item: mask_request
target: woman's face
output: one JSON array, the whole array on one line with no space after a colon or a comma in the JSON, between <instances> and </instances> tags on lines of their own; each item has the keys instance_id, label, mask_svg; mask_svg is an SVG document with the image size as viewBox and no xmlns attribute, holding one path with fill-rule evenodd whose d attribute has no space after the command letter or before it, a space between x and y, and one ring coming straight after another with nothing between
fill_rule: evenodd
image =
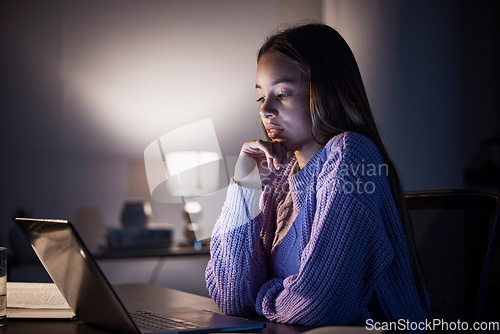
<instances>
[{"instance_id":1,"label":"woman's face","mask_svg":"<svg viewBox=\"0 0 500 334\"><path fill-rule=\"evenodd\" d=\"M262 122L265 127L267 134L271 140L281 142L289 150L303 150L310 146L316 146L311 133L310 96L309 79L307 75L302 72L284 56L278 53L267 53L261 57L257 67L257 76L256 89L259 96L260 108L260 114Z\"/></svg>"}]
</instances>

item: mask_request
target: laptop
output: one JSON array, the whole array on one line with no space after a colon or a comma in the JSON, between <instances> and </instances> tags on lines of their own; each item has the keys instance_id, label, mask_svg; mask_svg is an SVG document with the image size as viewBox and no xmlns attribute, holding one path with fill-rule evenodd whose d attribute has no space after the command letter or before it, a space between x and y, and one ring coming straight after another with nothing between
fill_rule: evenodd
<instances>
[{"instance_id":1,"label":"laptop","mask_svg":"<svg viewBox=\"0 0 500 334\"><path fill-rule=\"evenodd\" d=\"M93 325L121 333L192 333L231 332L264 328L265 324L241 318L233 317L198 309L182 307L170 309L166 308L155 310L126 309L74 228L70 222L66 220L16 218L16 222L32 246L35 252L48 273L79 319ZM137 304L147 304L147 300Z\"/></svg>"}]
</instances>

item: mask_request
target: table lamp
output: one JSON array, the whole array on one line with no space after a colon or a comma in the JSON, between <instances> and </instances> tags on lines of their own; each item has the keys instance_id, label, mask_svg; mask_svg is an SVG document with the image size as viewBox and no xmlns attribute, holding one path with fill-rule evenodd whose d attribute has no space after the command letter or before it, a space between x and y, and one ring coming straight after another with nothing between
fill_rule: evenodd
<instances>
[{"instance_id":1,"label":"table lamp","mask_svg":"<svg viewBox=\"0 0 500 334\"><path fill-rule=\"evenodd\" d=\"M188 241L199 247L200 241L208 236L201 223L203 216L203 206L196 200L202 197L209 196L227 186L226 170L213 125L210 119L206 119L178 128L163 135L149 144L146 148L144 154L146 173L149 187L153 200L162 203L183 203L185 216L189 218L186 230Z\"/></svg>"}]
</instances>

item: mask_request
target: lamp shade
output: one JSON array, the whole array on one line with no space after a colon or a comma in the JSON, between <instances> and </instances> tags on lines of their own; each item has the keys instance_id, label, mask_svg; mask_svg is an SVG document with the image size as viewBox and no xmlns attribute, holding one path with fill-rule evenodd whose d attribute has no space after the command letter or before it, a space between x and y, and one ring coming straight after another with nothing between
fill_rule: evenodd
<instances>
[{"instance_id":1,"label":"lamp shade","mask_svg":"<svg viewBox=\"0 0 500 334\"><path fill-rule=\"evenodd\" d=\"M150 143L146 148L144 154L145 164L148 183L152 198L156 201L163 203L182 203L182 197L195 197L209 194L227 186L226 173L224 162L211 119L207 119L178 128L167 133Z\"/></svg>"}]
</instances>

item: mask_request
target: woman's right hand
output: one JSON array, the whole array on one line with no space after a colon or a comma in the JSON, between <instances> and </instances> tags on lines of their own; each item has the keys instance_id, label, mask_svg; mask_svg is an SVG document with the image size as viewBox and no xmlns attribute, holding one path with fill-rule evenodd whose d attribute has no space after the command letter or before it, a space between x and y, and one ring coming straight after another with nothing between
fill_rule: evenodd
<instances>
[{"instance_id":1,"label":"woman's right hand","mask_svg":"<svg viewBox=\"0 0 500 334\"><path fill-rule=\"evenodd\" d=\"M234 181L245 187L260 189L265 185L271 182L277 174L279 174L282 168L288 161L293 154L293 151L288 151L284 145L277 141L254 140L245 142L242 146L235 170ZM258 173L253 172L258 166Z\"/></svg>"}]
</instances>

